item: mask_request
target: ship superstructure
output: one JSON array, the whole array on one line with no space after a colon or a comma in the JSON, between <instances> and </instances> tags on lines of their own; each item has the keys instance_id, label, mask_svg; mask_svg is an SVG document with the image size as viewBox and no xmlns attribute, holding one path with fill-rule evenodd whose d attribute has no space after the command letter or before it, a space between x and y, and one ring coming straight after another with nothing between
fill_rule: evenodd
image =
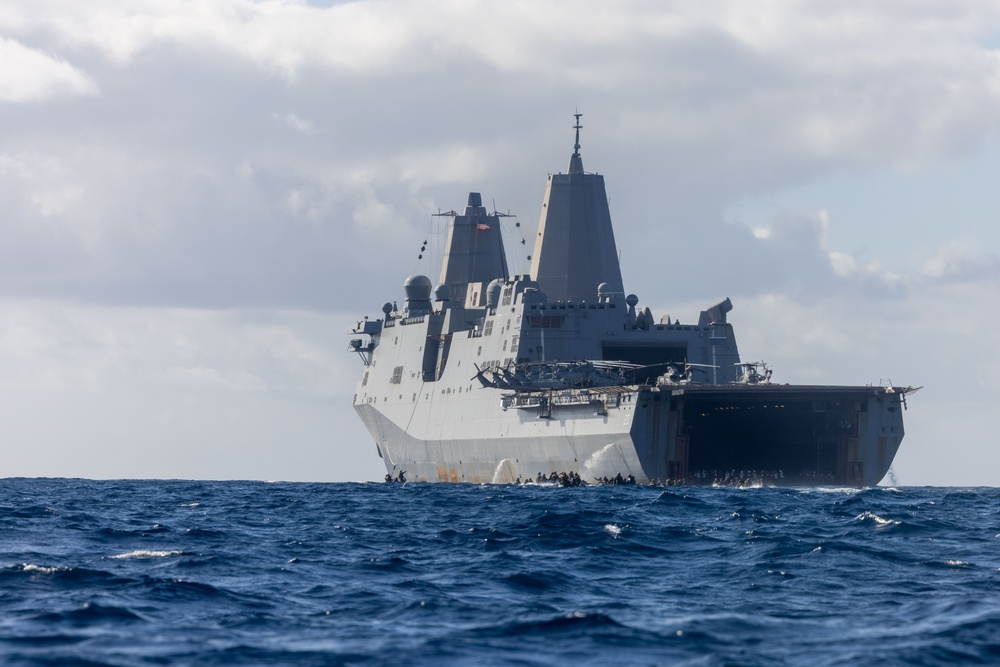
<instances>
[{"instance_id":1,"label":"ship superstructure","mask_svg":"<svg viewBox=\"0 0 1000 667\"><path fill-rule=\"evenodd\" d=\"M487 212L478 193L470 193L464 214L452 213L442 270L436 287L427 276L415 275L404 280L404 308L385 302L381 318L358 321L350 347L365 363L354 403L392 477L403 471L408 480L495 483L532 479L554 472L578 473L585 482L631 476L639 483L672 483L877 484L886 474L903 436L902 411L909 388L886 386L796 386L771 384L771 371L761 364L741 362L733 327L726 319L733 306L728 298L703 310L696 321L682 323L666 315L656 320L649 308L639 307L637 297L624 291L603 177L583 170L577 114L576 141L567 173L549 175L529 275L509 275L498 215Z\"/></svg>"}]
</instances>

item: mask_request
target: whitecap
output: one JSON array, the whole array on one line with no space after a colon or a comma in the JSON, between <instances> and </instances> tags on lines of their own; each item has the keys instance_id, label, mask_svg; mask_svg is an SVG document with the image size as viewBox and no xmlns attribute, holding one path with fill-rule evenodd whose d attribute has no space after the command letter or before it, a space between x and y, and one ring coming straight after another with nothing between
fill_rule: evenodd
<instances>
[{"instance_id":1,"label":"whitecap","mask_svg":"<svg viewBox=\"0 0 1000 667\"><path fill-rule=\"evenodd\" d=\"M808 489L802 489L802 491L807 493L811 492L824 493L837 493L847 495L853 495L861 492L865 489L854 487L827 487L819 486Z\"/></svg>"},{"instance_id":2,"label":"whitecap","mask_svg":"<svg viewBox=\"0 0 1000 667\"><path fill-rule=\"evenodd\" d=\"M618 526L613 524L606 524L603 528L608 534L617 539L620 534L622 529Z\"/></svg>"},{"instance_id":3,"label":"whitecap","mask_svg":"<svg viewBox=\"0 0 1000 667\"><path fill-rule=\"evenodd\" d=\"M152 558L182 555L183 552L179 551L167 551L145 550L136 550L134 551L112 556L109 558L116 559L145 558Z\"/></svg>"},{"instance_id":4,"label":"whitecap","mask_svg":"<svg viewBox=\"0 0 1000 667\"><path fill-rule=\"evenodd\" d=\"M880 526L893 525L898 525L902 522L895 520L885 519L876 514L867 511L854 518L861 521L870 520Z\"/></svg>"},{"instance_id":5,"label":"whitecap","mask_svg":"<svg viewBox=\"0 0 1000 667\"><path fill-rule=\"evenodd\" d=\"M22 570L26 572L34 572L42 574L50 574L64 569L65 568L44 566L28 563L24 563L21 567Z\"/></svg>"}]
</instances>

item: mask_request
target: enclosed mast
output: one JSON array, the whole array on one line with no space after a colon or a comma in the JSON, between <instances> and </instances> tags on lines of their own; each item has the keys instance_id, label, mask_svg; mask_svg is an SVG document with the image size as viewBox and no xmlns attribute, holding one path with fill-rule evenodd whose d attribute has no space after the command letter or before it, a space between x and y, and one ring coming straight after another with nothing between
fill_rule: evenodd
<instances>
[{"instance_id":1,"label":"enclosed mast","mask_svg":"<svg viewBox=\"0 0 1000 667\"><path fill-rule=\"evenodd\" d=\"M580 113L576 116L576 139L567 174L549 174L530 271L531 278L537 280L551 301L596 301L598 285L605 283L607 294L623 294L623 285L603 175L584 172L579 141Z\"/></svg>"}]
</instances>

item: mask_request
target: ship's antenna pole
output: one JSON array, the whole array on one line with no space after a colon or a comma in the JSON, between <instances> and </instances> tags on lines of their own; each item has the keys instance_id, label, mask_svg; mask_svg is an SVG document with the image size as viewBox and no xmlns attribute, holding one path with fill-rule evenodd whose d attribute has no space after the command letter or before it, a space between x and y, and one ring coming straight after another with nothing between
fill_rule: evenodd
<instances>
[{"instance_id":1,"label":"ship's antenna pole","mask_svg":"<svg viewBox=\"0 0 1000 667\"><path fill-rule=\"evenodd\" d=\"M580 118L582 115L578 111L573 114L576 120L576 124L573 126L576 131L576 135L574 149L574 156L579 158L580 140L580 129L582 129L582 125L580 125Z\"/></svg>"}]
</instances>

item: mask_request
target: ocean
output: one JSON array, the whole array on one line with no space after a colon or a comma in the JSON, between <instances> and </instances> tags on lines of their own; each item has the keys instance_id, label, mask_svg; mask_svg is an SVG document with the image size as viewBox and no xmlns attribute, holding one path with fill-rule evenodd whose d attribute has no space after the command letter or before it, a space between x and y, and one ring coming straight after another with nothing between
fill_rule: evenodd
<instances>
[{"instance_id":1,"label":"ocean","mask_svg":"<svg viewBox=\"0 0 1000 667\"><path fill-rule=\"evenodd\" d=\"M243 482L0 479L0 663L7 665L612 665L923 665L1000 664L1000 490L991 488L745 488L609 486L572 488L415 483L327 484Z\"/></svg>"}]
</instances>

